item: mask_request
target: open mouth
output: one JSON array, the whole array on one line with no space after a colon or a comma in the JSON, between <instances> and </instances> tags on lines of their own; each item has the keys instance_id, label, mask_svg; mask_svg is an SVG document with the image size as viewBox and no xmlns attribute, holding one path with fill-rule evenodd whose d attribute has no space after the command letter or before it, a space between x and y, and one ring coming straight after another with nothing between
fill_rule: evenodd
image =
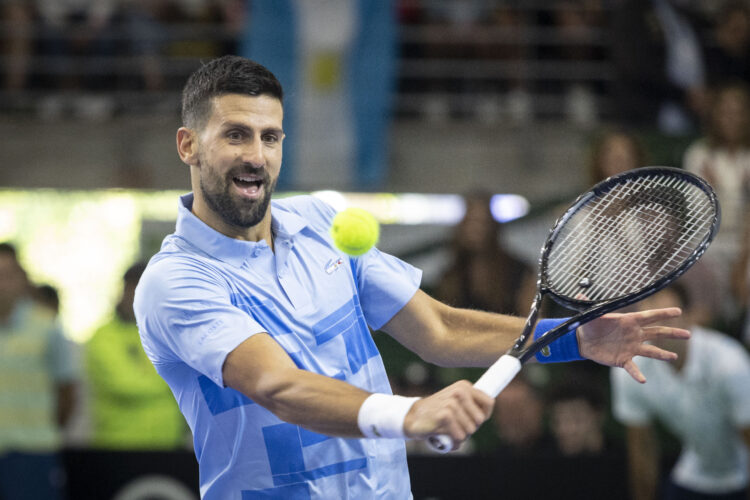
<instances>
[{"instance_id":1,"label":"open mouth","mask_svg":"<svg viewBox=\"0 0 750 500\"><path fill-rule=\"evenodd\" d=\"M233 178L233 182L240 192L242 194L249 197L257 197L263 185L263 179L257 176L251 175L239 175L234 177Z\"/></svg>"}]
</instances>

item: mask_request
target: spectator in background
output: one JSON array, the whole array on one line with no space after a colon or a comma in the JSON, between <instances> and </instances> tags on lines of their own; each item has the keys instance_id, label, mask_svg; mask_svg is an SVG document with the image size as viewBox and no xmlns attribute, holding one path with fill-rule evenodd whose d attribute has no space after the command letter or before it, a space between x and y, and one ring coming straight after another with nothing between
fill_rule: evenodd
<instances>
[{"instance_id":1,"label":"spectator in background","mask_svg":"<svg viewBox=\"0 0 750 500\"><path fill-rule=\"evenodd\" d=\"M172 449L180 447L186 442L186 430L182 416L167 385L157 373L143 351L133 311L133 303L136 286L145 268L145 263L136 263L128 269L124 276L122 294L112 319L96 331L86 346L86 366L91 393L92 423L93 430L92 445L97 448L112 449Z\"/></svg>"},{"instance_id":2,"label":"spectator in background","mask_svg":"<svg viewBox=\"0 0 750 500\"><path fill-rule=\"evenodd\" d=\"M601 44L597 42L598 29L603 28L603 7L600 0L556 0L552 15L554 28L560 38L557 46L554 51L561 60L573 63L590 63L600 61L605 57ZM594 125L598 119L598 112L596 98L596 92L602 90L595 88L584 80L573 80L563 82L563 90L565 97L565 112L568 119L573 123L580 126L587 127Z\"/></svg>"},{"instance_id":3,"label":"spectator in background","mask_svg":"<svg viewBox=\"0 0 750 500\"><path fill-rule=\"evenodd\" d=\"M606 410L605 397L596 380L581 370L577 371L571 366L568 371L554 382L549 390L548 401L550 428L555 444L556 451L564 456L599 455L611 450L611 444L607 442L605 431Z\"/></svg>"},{"instance_id":4,"label":"spectator in background","mask_svg":"<svg viewBox=\"0 0 750 500\"><path fill-rule=\"evenodd\" d=\"M249 3L245 0L162 0L156 18L169 29L174 29L173 35L166 42L163 50L172 57L204 58L208 59L237 51L236 40L244 26ZM145 0L147 5L151 0Z\"/></svg>"},{"instance_id":5,"label":"spectator in background","mask_svg":"<svg viewBox=\"0 0 750 500\"><path fill-rule=\"evenodd\" d=\"M724 2L716 17L713 29L713 38L712 43L707 43L705 48L706 74L708 85L712 87L734 81L741 81L750 85L750 7L745 0L730 0Z\"/></svg>"},{"instance_id":6,"label":"spectator in background","mask_svg":"<svg viewBox=\"0 0 750 500\"><path fill-rule=\"evenodd\" d=\"M47 308L54 316L58 316L60 307L60 301L59 294L56 288L48 284L43 284L35 287L32 292L33 298L41 305Z\"/></svg>"},{"instance_id":7,"label":"spectator in background","mask_svg":"<svg viewBox=\"0 0 750 500\"><path fill-rule=\"evenodd\" d=\"M673 321L673 325L688 328L692 331L692 338L683 341L657 340L654 345L677 352L680 357L672 364L655 364L645 358L640 366L649 383L643 385L632 383L615 371L611 371L613 410L615 417L626 426L632 499L637 500L664 498L669 500L703 498L746 500L748 493L748 447L750 439L750 358L742 345L724 334L697 326L691 321L691 303L685 288L679 284L674 285L641 302L641 307L683 307L683 316ZM654 434L654 424L656 419L682 443L682 452L671 474L663 497L658 496L660 472L659 444Z\"/></svg>"},{"instance_id":8,"label":"spectator in background","mask_svg":"<svg viewBox=\"0 0 750 500\"><path fill-rule=\"evenodd\" d=\"M735 316L737 306L730 293L730 284L733 279L731 266L737 259L747 206L750 183L750 92L744 84L732 83L712 90L704 136L690 145L684 154L683 168L703 177L714 187L722 207L721 231L707 253L704 262L714 268L717 282L713 294L721 298L720 305L724 306L720 312L722 316Z\"/></svg>"},{"instance_id":9,"label":"spectator in background","mask_svg":"<svg viewBox=\"0 0 750 500\"><path fill-rule=\"evenodd\" d=\"M705 131L702 137L689 146L685 153L683 163L684 168L705 178L715 189L722 205L722 228L724 232L733 232L736 237L741 226L750 187L750 90L744 83L735 82L718 87L712 91L709 103L710 112L706 117Z\"/></svg>"},{"instance_id":10,"label":"spectator in background","mask_svg":"<svg viewBox=\"0 0 750 500\"><path fill-rule=\"evenodd\" d=\"M671 135L687 135L695 129L698 114L703 107L705 75L702 47L689 12L674 0L618 0L610 10L612 33L612 54L615 71L613 93L618 121L635 126L657 127L661 132Z\"/></svg>"},{"instance_id":11,"label":"spectator in background","mask_svg":"<svg viewBox=\"0 0 750 500\"><path fill-rule=\"evenodd\" d=\"M601 133L594 141L592 145L589 163L590 177L590 183L595 184L611 176L633 169L642 167L647 164L647 157L645 149L635 135L622 129L608 129Z\"/></svg>"},{"instance_id":12,"label":"spectator in background","mask_svg":"<svg viewBox=\"0 0 750 500\"><path fill-rule=\"evenodd\" d=\"M165 33L163 22L164 14L167 9L167 0L119 0L118 19L125 37L118 52L124 55L139 68L138 74L129 74L118 83L127 88L134 88L149 91L159 91L165 86L165 76L162 70L162 58L165 45L169 37Z\"/></svg>"},{"instance_id":13,"label":"spectator in background","mask_svg":"<svg viewBox=\"0 0 750 500\"><path fill-rule=\"evenodd\" d=\"M501 392L495 400L494 412L492 418L492 424L499 441L498 453L504 455L531 455L548 452L554 448L545 427L544 417L545 409L543 397L537 388L524 376L518 376Z\"/></svg>"},{"instance_id":14,"label":"spectator in background","mask_svg":"<svg viewBox=\"0 0 750 500\"><path fill-rule=\"evenodd\" d=\"M455 306L516 315L525 314L535 290L535 277L527 265L507 251L501 243L502 233L502 225L494 219L490 204L492 195L485 192L477 192L465 196L466 211L462 221L456 226L451 244L452 254L452 262L437 284L435 294L441 300Z\"/></svg>"},{"instance_id":15,"label":"spectator in background","mask_svg":"<svg viewBox=\"0 0 750 500\"><path fill-rule=\"evenodd\" d=\"M425 54L429 59L453 61L479 61L492 57L502 57L509 55L514 59L518 59L517 48L513 43L492 47L491 32L487 29L496 21L511 29L518 27L516 13L506 5L484 0L458 0L450 2L423 2L425 26L434 34L424 44ZM444 118L448 116L465 117L476 113L479 118L492 119L491 114L497 112L495 103L489 100L494 92L492 86L463 71L455 71L451 78L436 79L432 89L435 93L425 104L425 111L428 119ZM457 98L449 100L442 95L448 93L454 94Z\"/></svg>"},{"instance_id":16,"label":"spectator in background","mask_svg":"<svg viewBox=\"0 0 750 500\"><path fill-rule=\"evenodd\" d=\"M742 340L746 346L750 348L750 220L745 225L739 251L736 259L733 263L730 282L732 294L739 307L739 324L736 336Z\"/></svg>"},{"instance_id":17,"label":"spectator in background","mask_svg":"<svg viewBox=\"0 0 750 500\"><path fill-rule=\"evenodd\" d=\"M507 65L509 72L506 78L493 83L487 90L503 94L501 107L511 124L526 124L534 120L534 114L529 77L532 51L526 40L531 27L533 13L523 8L520 3L511 1L494 2L490 28L500 35L499 40L485 42L482 57L486 59L494 59L500 64ZM497 106L490 97L485 96L476 111L479 118L487 122L495 122L497 117Z\"/></svg>"},{"instance_id":18,"label":"spectator in background","mask_svg":"<svg viewBox=\"0 0 750 500\"><path fill-rule=\"evenodd\" d=\"M64 338L54 315L34 302L31 297L31 288L25 273L16 256L15 247L4 242L0 247L0 413L3 417L0 421L0 498L18 500L63 499L65 476L58 454L62 441L61 429L67 424L74 406L77 371L73 360L71 344Z\"/></svg>"},{"instance_id":19,"label":"spectator in background","mask_svg":"<svg viewBox=\"0 0 750 500\"><path fill-rule=\"evenodd\" d=\"M117 46L114 23L118 0L34 0L27 3L36 15L36 24L40 35L36 41L36 52L47 62L40 69L41 83L49 90L55 91L39 103L39 114L46 118L58 118L70 104L79 116L96 119L109 117L113 110L113 102L102 93L115 85L115 69L107 64L114 62Z\"/></svg>"},{"instance_id":20,"label":"spectator in background","mask_svg":"<svg viewBox=\"0 0 750 500\"><path fill-rule=\"evenodd\" d=\"M33 49L32 36L33 26L32 21L33 13L24 0L6 0L0 7L1 19L7 26L2 43L7 60L7 64L5 69L3 87L9 91L23 90L28 82L29 67L31 63L31 56Z\"/></svg>"}]
</instances>

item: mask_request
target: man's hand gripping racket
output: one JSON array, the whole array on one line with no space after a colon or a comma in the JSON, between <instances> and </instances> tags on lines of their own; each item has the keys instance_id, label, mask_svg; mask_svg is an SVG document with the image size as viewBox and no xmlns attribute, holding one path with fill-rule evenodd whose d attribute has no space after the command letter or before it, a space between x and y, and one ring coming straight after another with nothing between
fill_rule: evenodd
<instances>
[{"instance_id":1,"label":"man's hand gripping racket","mask_svg":"<svg viewBox=\"0 0 750 500\"><path fill-rule=\"evenodd\" d=\"M704 253L716 234L720 221L720 207L712 188L701 178L682 170L664 167L648 167L629 171L605 180L580 196L553 226L541 251L536 294L523 330L511 349L494 363L473 386L494 398L502 391L521 369L523 364L563 335L594 319L643 299L673 282L695 263ZM526 346L527 341L534 329L542 299L547 294L562 306L577 311L576 315L551 329ZM428 442L434 450L445 453L453 449L453 442L447 434L429 437ZM642 377L632 361L612 359L610 364L624 366L635 378Z\"/></svg>"}]
</instances>

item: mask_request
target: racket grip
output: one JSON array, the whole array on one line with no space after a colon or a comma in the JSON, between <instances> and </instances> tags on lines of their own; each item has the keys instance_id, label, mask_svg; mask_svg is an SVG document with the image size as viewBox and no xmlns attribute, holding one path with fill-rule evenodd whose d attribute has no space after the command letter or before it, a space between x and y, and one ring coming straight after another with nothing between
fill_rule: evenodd
<instances>
[{"instance_id":1,"label":"racket grip","mask_svg":"<svg viewBox=\"0 0 750 500\"><path fill-rule=\"evenodd\" d=\"M510 355L502 355L478 380L473 386L493 398L494 398L508 385L521 369L522 365L519 359ZM429 437L427 441L429 447L434 451L441 453L448 453L453 447L453 440L447 435L442 434Z\"/></svg>"},{"instance_id":2,"label":"racket grip","mask_svg":"<svg viewBox=\"0 0 750 500\"><path fill-rule=\"evenodd\" d=\"M477 381L473 386L493 398L497 397L500 392L508 385L519 372L522 366L521 361L517 358L507 354L500 357Z\"/></svg>"}]
</instances>

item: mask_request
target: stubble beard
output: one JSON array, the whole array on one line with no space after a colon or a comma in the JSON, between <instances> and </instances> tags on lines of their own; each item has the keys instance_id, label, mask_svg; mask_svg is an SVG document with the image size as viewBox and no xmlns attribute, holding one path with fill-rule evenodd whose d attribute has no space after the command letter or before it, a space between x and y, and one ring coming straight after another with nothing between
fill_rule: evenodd
<instances>
[{"instance_id":1,"label":"stubble beard","mask_svg":"<svg viewBox=\"0 0 750 500\"><path fill-rule=\"evenodd\" d=\"M200 186L203 197L209 207L227 224L235 227L247 229L256 225L263 220L270 204L271 198L276 186L276 180L271 180L266 170L260 171L263 178L263 196L258 200L252 200L244 199L232 194L233 177L240 173L249 171L244 167L238 167L230 171L224 179L212 174L212 183L207 183L205 178L201 175ZM215 171L203 160L201 166L211 172ZM258 174L258 169L253 169L254 173Z\"/></svg>"}]
</instances>

